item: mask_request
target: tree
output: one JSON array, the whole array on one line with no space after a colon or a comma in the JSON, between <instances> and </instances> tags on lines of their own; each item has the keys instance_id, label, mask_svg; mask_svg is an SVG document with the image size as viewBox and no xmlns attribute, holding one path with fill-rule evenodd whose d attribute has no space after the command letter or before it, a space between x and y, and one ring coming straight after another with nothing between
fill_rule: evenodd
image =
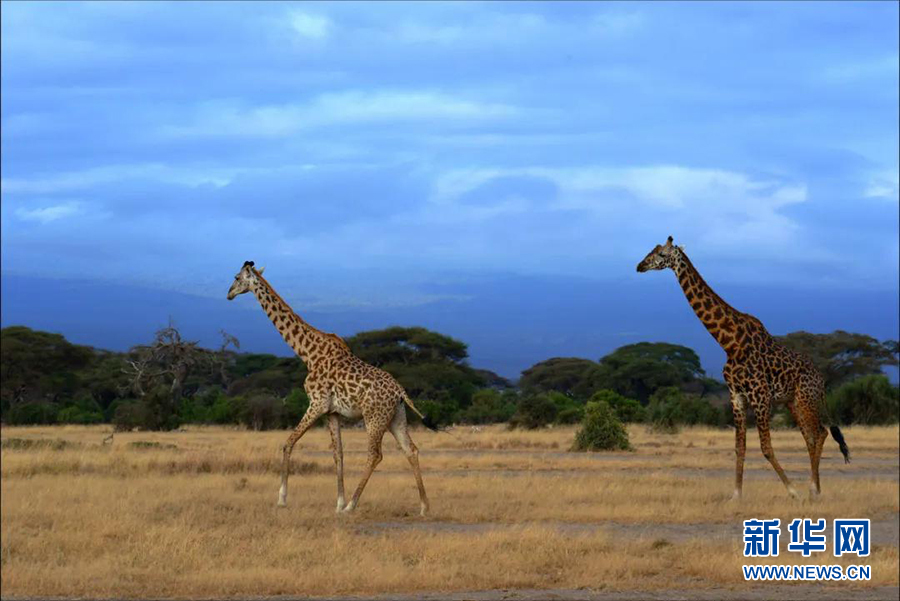
<instances>
[{"instance_id":1,"label":"tree","mask_svg":"<svg viewBox=\"0 0 900 601\"><path fill-rule=\"evenodd\" d=\"M581 429L577 432L572 451L625 450L631 449L627 433L612 407L604 401L593 401L587 403Z\"/></svg>"},{"instance_id":2,"label":"tree","mask_svg":"<svg viewBox=\"0 0 900 601\"><path fill-rule=\"evenodd\" d=\"M346 342L351 351L363 360L390 373L405 389L410 396L429 417L439 423L447 423L453 421L460 410L465 410L471 403L474 393L485 385L483 378L466 364L467 345L450 337L419 327L392 327L382 330L363 332L348 338Z\"/></svg>"},{"instance_id":3,"label":"tree","mask_svg":"<svg viewBox=\"0 0 900 601\"><path fill-rule=\"evenodd\" d=\"M460 421L465 423L476 424L499 423L508 421L516 411L517 395L511 391L502 393L492 388L485 388L478 391L473 395L471 405L460 413Z\"/></svg>"},{"instance_id":4,"label":"tree","mask_svg":"<svg viewBox=\"0 0 900 601\"><path fill-rule=\"evenodd\" d=\"M651 397L647 410L649 420L657 431L675 431L678 425L720 425L723 414L705 399L693 394L686 393L677 386L669 386L658 389Z\"/></svg>"},{"instance_id":5,"label":"tree","mask_svg":"<svg viewBox=\"0 0 900 601\"><path fill-rule=\"evenodd\" d=\"M129 352L123 372L128 378L130 390L144 405L144 410L126 412L129 420L141 415L147 419L146 423L137 426L152 430L176 428L179 424L179 405L190 377L202 374L202 379L208 381L225 373L222 363L225 358L224 351L229 344L236 344L236 340L223 332L224 344L218 353L199 347L197 341L185 341L171 320L168 326L157 331L152 344L135 346Z\"/></svg>"},{"instance_id":6,"label":"tree","mask_svg":"<svg viewBox=\"0 0 900 601\"><path fill-rule=\"evenodd\" d=\"M247 399L240 416L241 422L248 427L256 431L265 430L281 427L284 410L284 404L278 399L270 394L256 394Z\"/></svg>"},{"instance_id":7,"label":"tree","mask_svg":"<svg viewBox=\"0 0 900 601\"><path fill-rule=\"evenodd\" d=\"M25 402L56 403L72 398L84 386L78 372L89 366L95 357L95 351L89 347L71 344L60 334L38 331L22 326L11 326L0 330L0 397L4 414L15 404Z\"/></svg>"},{"instance_id":8,"label":"tree","mask_svg":"<svg viewBox=\"0 0 900 601\"><path fill-rule=\"evenodd\" d=\"M863 424L867 425L894 424L900 421L900 388L892 385L885 375L867 375L843 384L828 395L827 402L830 415L842 424Z\"/></svg>"},{"instance_id":9,"label":"tree","mask_svg":"<svg viewBox=\"0 0 900 601\"><path fill-rule=\"evenodd\" d=\"M651 394L659 388L669 386L685 386L702 379L704 375L698 355L690 348L675 344L642 342L621 347L600 359L599 366L590 377L596 384L596 389L607 388L627 397L636 399L643 403L648 402Z\"/></svg>"},{"instance_id":10,"label":"tree","mask_svg":"<svg viewBox=\"0 0 900 601\"><path fill-rule=\"evenodd\" d=\"M606 389L595 392L591 397L589 402L606 402L616 413L619 420L626 423L647 421L647 410L638 401L623 396L611 390Z\"/></svg>"},{"instance_id":11,"label":"tree","mask_svg":"<svg viewBox=\"0 0 900 601\"><path fill-rule=\"evenodd\" d=\"M597 365L594 361L581 358L569 358L556 357L538 363L523 371L519 384L521 390L532 393L556 391L563 394L577 396L584 398L589 394L588 376Z\"/></svg>"},{"instance_id":12,"label":"tree","mask_svg":"<svg viewBox=\"0 0 900 601\"><path fill-rule=\"evenodd\" d=\"M814 334L802 331L790 333L776 338L784 346L809 357L825 378L826 389L832 389L856 377L881 373L884 366L898 364L898 342L890 340L882 342L868 335L838 330L828 334Z\"/></svg>"},{"instance_id":13,"label":"tree","mask_svg":"<svg viewBox=\"0 0 900 601\"><path fill-rule=\"evenodd\" d=\"M549 425L554 421L557 415L558 411L557 405L544 393L540 393L523 396L521 399L517 411L511 418L509 422L509 428L521 427L527 429L535 429Z\"/></svg>"}]
</instances>

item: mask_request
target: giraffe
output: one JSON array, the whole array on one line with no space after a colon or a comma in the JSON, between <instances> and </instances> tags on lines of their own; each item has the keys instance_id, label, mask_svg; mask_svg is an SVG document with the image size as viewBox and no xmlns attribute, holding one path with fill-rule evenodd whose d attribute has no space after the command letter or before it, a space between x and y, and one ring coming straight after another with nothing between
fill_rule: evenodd
<instances>
[{"instance_id":1,"label":"giraffe","mask_svg":"<svg viewBox=\"0 0 900 601\"><path fill-rule=\"evenodd\" d=\"M331 436L337 479L337 512L353 512L370 477L382 458L382 440L386 430L390 431L412 467L420 498L420 514L425 517L429 508L418 459L418 450L409 435L404 403L421 418L427 427L435 429L434 425L418 411L400 384L388 373L364 362L353 354L339 336L316 329L299 317L262 276L264 268L257 270L253 261L246 261L235 278L227 294L228 301L245 292L252 292L283 338L307 365L308 371L304 386L310 401L309 408L282 448L283 456L278 506L286 506L288 476L291 452L295 444L320 416L326 415ZM340 423L340 416L353 419L363 418L368 439L368 459L365 472L349 503L345 504L343 477L343 459Z\"/></svg>"},{"instance_id":2,"label":"giraffe","mask_svg":"<svg viewBox=\"0 0 900 601\"><path fill-rule=\"evenodd\" d=\"M730 392L735 425L735 448L736 458L734 500L741 498L746 442L745 413L748 402L755 413L762 452L776 472L790 495L795 498L800 497L775 457L771 442L769 422L774 403L786 403L806 442L811 466L809 490L812 498L820 493L819 465L824 442L829 432L823 427L824 409L824 379L809 358L778 344L758 319L751 315L737 311L716 294L700 275L682 248L673 244L673 239L670 235L665 244L656 246L637 266L637 272L670 268L675 272L687 300L702 323L725 351L728 357L722 373ZM839 428L832 424L830 431L845 459L849 463L849 451Z\"/></svg>"}]
</instances>

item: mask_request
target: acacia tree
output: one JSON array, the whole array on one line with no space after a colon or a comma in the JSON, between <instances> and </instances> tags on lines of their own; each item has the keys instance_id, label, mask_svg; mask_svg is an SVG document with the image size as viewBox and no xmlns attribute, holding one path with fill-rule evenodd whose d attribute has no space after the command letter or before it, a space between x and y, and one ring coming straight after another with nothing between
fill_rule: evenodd
<instances>
[{"instance_id":1,"label":"acacia tree","mask_svg":"<svg viewBox=\"0 0 900 601\"><path fill-rule=\"evenodd\" d=\"M869 335L838 330L828 334L814 334L802 331L790 333L776 338L782 344L809 357L824 376L827 389L832 389L857 377L882 373L882 367L890 365L896 366L898 362L898 342L890 340L881 342Z\"/></svg>"},{"instance_id":2,"label":"acacia tree","mask_svg":"<svg viewBox=\"0 0 900 601\"><path fill-rule=\"evenodd\" d=\"M222 331L223 341L218 352L198 347L198 342L185 340L171 319L169 325L157 331L152 344L136 346L129 350L123 372L128 378L128 387L143 406L142 410L124 409L118 414L138 415L145 416L145 424L137 424L152 429L166 429L177 427L177 413L178 403L184 394L185 382L194 374L207 380L219 377L224 380L228 377L226 369L229 358L228 346L240 347L236 338Z\"/></svg>"}]
</instances>

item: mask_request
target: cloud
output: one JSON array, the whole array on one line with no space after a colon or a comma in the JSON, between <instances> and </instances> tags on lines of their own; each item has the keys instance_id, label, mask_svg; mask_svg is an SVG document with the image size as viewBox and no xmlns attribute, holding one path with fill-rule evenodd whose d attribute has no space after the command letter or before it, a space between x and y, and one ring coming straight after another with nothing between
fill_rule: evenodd
<instances>
[{"instance_id":1,"label":"cloud","mask_svg":"<svg viewBox=\"0 0 900 601\"><path fill-rule=\"evenodd\" d=\"M320 15L314 15L299 11L294 10L289 12L288 18L291 28L301 37L316 40L322 40L328 37L332 26L332 22L328 17Z\"/></svg>"},{"instance_id":2,"label":"cloud","mask_svg":"<svg viewBox=\"0 0 900 601\"><path fill-rule=\"evenodd\" d=\"M35 209L16 208L15 214L18 218L24 221L32 221L44 224L77 215L81 212L81 206L79 202L73 201L64 203Z\"/></svg>"},{"instance_id":3,"label":"cloud","mask_svg":"<svg viewBox=\"0 0 900 601\"><path fill-rule=\"evenodd\" d=\"M882 81L886 78L892 78L896 83L900 69L900 55L895 53L887 55L852 61L844 60L826 67L822 73L823 80L829 83L845 85L866 80Z\"/></svg>"},{"instance_id":4,"label":"cloud","mask_svg":"<svg viewBox=\"0 0 900 601\"><path fill-rule=\"evenodd\" d=\"M178 138L235 136L258 137L284 137L293 135L303 130L333 126L422 122L428 123L485 121L508 118L519 114L515 107L504 103L484 102L432 91L373 90L369 91L350 90L320 94L305 104L266 105L247 108L228 102L208 102L196 108L193 118L187 123L162 127L161 136Z\"/></svg>"},{"instance_id":5,"label":"cloud","mask_svg":"<svg viewBox=\"0 0 900 601\"><path fill-rule=\"evenodd\" d=\"M226 185L239 170L233 169L205 169L196 167L188 168L175 167L158 163L113 165L53 174L43 174L37 177L25 178L3 178L0 182L0 190L6 194L49 194L86 189L104 184L132 179L180 184L188 186L211 185L219 187Z\"/></svg>"},{"instance_id":6,"label":"cloud","mask_svg":"<svg viewBox=\"0 0 900 601\"><path fill-rule=\"evenodd\" d=\"M879 198L896 201L900 200L900 171L888 169L871 176L864 190L864 196L868 198Z\"/></svg>"}]
</instances>

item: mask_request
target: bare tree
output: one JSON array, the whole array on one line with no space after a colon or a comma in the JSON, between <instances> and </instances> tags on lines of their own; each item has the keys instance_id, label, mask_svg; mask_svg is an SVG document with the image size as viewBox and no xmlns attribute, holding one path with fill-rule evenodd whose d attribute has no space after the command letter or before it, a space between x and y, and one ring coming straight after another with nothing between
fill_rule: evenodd
<instances>
[{"instance_id":1,"label":"bare tree","mask_svg":"<svg viewBox=\"0 0 900 601\"><path fill-rule=\"evenodd\" d=\"M227 366L230 358L228 350L229 345L239 349L240 344L237 338L221 330L223 340L217 352L197 346L199 342L185 340L170 317L168 326L157 331L153 342L148 345L137 345L130 350L126 366L122 371L129 376L130 388L139 398L143 397L148 389L165 383L174 399L181 397L185 381L193 373L219 373L225 385L228 379Z\"/></svg>"}]
</instances>

